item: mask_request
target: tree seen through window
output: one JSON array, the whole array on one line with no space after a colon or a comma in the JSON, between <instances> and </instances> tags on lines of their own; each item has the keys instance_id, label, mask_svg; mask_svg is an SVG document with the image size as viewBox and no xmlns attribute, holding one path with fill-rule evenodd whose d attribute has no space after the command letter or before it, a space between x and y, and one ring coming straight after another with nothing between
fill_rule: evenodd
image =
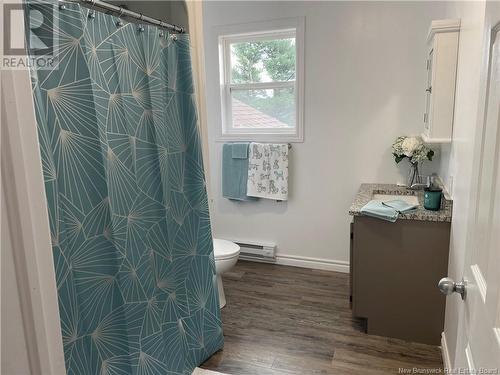
<instances>
[{"instance_id":1,"label":"tree seen through window","mask_svg":"<svg viewBox=\"0 0 500 375\"><path fill-rule=\"evenodd\" d=\"M235 43L231 44L231 84L242 84L266 82L295 82L295 71L296 51L294 38ZM291 127L295 127L295 95L293 87L285 87L281 88L233 90L233 98L242 102L278 120Z\"/></svg>"}]
</instances>

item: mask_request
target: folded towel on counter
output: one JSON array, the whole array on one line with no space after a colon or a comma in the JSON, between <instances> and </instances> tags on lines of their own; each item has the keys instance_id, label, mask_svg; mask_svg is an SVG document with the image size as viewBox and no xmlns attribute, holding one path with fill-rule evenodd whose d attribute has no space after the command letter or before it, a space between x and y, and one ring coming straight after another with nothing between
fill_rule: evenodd
<instances>
[{"instance_id":1,"label":"folded towel on counter","mask_svg":"<svg viewBox=\"0 0 500 375\"><path fill-rule=\"evenodd\" d=\"M363 215L372 217L392 222L395 222L400 214L408 213L414 211L419 205L413 205L401 200L395 199L397 200L384 201L376 200L372 200L362 207L360 211Z\"/></svg>"},{"instance_id":2,"label":"folded towel on counter","mask_svg":"<svg viewBox=\"0 0 500 375\"><path fill-rule=\"evenodd\" d=\"M403 200L397 199L395 200L385 201L381 202L386 206L392 208L402 214L407 213L413 211L418 208L418 204L411 204Z\"/></svg>"},{"instance_id":3,"label":"folded towel on counter","mask_svg":"<svg viewBox=\"0 0 500 375\"><path fill-rule=\"evenodd\" d=\"M363 215L372 217L392 222L394 222L397 220L399 213L394 209L390 207L384 205L381 201L377 200L372 200L362 207L360 211Z\"/></svg>"},{"instance_id":4,"label":"folded towel on counter","mask_svg":"<svg viewBox=\"0 0 500 375\"><path fill-rule=\"evenodd\" d=\"M222 193L223 197L233 200L246 201L256 200L256 198L247 196L248 163L248 155L249 143L227 143L223 145L222 156Z\"/></svg>"},{"instance_id":5,"label":"folded towel on counter","mask_svg":"<svg viewBox=\"0 0 500 375\"><path fill-rule=\"evenodd\" d=\"M277 200L288 200L288 144L273 144L251 143L249 150L248 177L247 186L247 195L251 196Z\"/></svg>"}]
</instances>

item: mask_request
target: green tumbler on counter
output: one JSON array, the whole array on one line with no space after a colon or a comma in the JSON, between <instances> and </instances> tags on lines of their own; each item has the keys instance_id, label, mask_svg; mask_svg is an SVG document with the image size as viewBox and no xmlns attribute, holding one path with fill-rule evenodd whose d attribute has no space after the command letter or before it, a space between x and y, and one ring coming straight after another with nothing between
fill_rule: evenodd
<instances>
[{"instance_id":1,"label":"green tumbler on counter","mask_svg":"<svg viewBox=\"0 0 500 375\"><path fill-rule=\"evenodd\" d=\"M428 210L437 211L440 209L441 203L442 189L438 187L429 187L424 190L424 208Z\"/></svg>"}]
</instances>

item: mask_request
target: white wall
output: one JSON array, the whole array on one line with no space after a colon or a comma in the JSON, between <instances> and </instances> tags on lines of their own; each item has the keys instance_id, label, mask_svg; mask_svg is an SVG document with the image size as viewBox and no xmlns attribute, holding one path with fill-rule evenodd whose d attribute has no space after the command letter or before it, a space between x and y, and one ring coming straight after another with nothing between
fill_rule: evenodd
<instances>
[{"instance_id":1,"label":"white wall","mask_svg":"<svg viewBox=\"0 0 500 375\"><path fill-rule=\"evenodd\" d=\"M444 3L392 2L211 2L204 2L204 18L208 116L212 202L211 207L214 235L223 238L272 242L277 244L280 255L320 258L336 264L345 264L348 260L348 235L350 218L347 212L361 182L394 183L405 179L406 169L396 167L389 148L396 136L421 133L426 78L425 63L427 30L432 19L444 18ZM216 26L298 16L306 16L305 48L305 142L293 144L290 163L290 199L287 204L263 200L257 203L234 203L221 197L221 144L215 142L217 127L221 127ZM428 170L435 170L440 163L436 162Z\"/></svg>"},{"instance_id":2,"label":"white wall","mask_svg":"<svg viewBox=\"0 0 500 375\"><path fill-rule=\"evenodd\" d=\"M470 1L466 2L448 2L446 12L448 18L460 18L461 22L453 134L452 144L442 148L439 173L442 177L454 200L453 218L450 243L449 276L457 280L462 279L470 237L468 232L471 228L471 221L474 216L470 202L477 183L477 171L474 154L478 125L482 125L484 112L486 85L486 51L493 22L500 20L500 2ZM445 334L452 368L467 367L465 356L463 352L466 343L461 342L461 331L464 305L458 296L447 297L445 325Z\"/></svg>"}]
</instances>

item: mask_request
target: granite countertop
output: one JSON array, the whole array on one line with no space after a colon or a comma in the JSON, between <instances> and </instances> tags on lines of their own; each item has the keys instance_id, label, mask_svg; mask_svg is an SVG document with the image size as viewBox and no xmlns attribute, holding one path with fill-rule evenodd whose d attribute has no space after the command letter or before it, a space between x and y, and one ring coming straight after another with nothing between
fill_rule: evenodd
<instances>
[{"instance_id":1,"label":"granite countertop","mask_svg":"<svg viewBox=\"0 0 500 375\"><path fill-rule=\"evenodd\" d=\"M423 206L424 190L413 190L394 184L373 184L363 183L360 187L356 196L349 210L349 214L353 216L361 216L361 208L372 199L373 194L387 194L410 195L418 196L419 206L414 212L399 215L398 219L409 220L415 220L439 222L451 222L452 214L452 207L453 201L444 194L441 201L441 209L438 211L434 211L426 210Z\"/></svg>"}]
</instances>

